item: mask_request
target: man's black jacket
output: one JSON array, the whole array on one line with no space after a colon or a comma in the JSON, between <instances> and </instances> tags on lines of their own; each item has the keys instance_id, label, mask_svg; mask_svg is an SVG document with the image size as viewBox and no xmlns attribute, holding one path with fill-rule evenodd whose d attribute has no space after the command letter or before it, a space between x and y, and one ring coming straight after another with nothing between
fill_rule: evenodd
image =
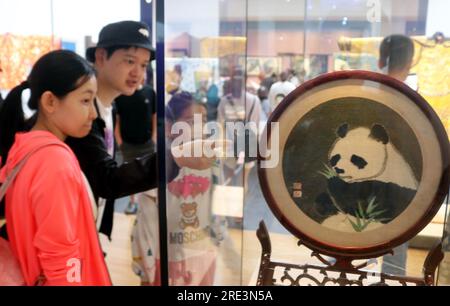
<instances>
[{"instance_id":1,"label":"man's black jacket","mask_svg":"<svg viewBox=\"0 0 450 306\"><path fill-rule=\"evenodd\" d=\"M110 237L113 223L114 205L114 200L118 198L152 189L157 187L158 178L157 171L157 157L156 153L149 154L128 163L125 163L119 166L113 158L108 154L105 142L105 121L99 116L94 120L90 134L83 138L75 138L69 137L66 142L74 152L80 164L82 170L86 176L90 184L96 200L100 197L107 199L105 208L101 224L100 231ZM176 176L178 168L174 165L173 160L169 158L167 164L168 179L172 179ZM113 118L115 122L115 111L113 111ZM95 104L99 115L97 102Z\"/></svg>"}]
</instances>

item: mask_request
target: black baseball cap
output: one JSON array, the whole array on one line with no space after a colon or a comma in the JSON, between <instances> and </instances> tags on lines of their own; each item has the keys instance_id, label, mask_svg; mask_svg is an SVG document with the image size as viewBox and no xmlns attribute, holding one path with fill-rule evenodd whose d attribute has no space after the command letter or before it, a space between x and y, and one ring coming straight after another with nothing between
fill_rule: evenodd
<instances>
[{"instance_id":1,"label":"black baseball cap","mask_svg":"<svg viewBox=\"0 0 450 306\"><path fill-rule=\"evenodd\" d=\"M86 58L91 62L95 62L95 50L98 48L106 48L116 46L126 46L143 48L149 50L151 54L150 60L155 59L155 51L151 44L150 37L150 29L145 23L134 21L123 21L109 24L102 28L100 32L97 46L88 48L86 51Z\"/></svg>"}]
</instances>

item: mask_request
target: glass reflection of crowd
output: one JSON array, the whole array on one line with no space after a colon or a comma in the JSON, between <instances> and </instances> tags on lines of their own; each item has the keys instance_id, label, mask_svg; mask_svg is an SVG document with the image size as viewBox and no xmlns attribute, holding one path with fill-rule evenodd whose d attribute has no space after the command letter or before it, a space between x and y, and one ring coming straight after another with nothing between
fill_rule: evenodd
<instances>
[{"instance_id":1,"label":"glass reflection of crowd","mask_svg":"<svg viewBox=\"0 0 450 306\"><path fill-rule=\"evenodd\" d=\"M237 189L226 188L238 188L244 193L244 186L248 186L249 174L256 164L255 159L248 158L248 146L257 145L253 143L248 144L244 142L244 147L238 148L237 137L245 137L225 127L229 123L240 123L245 126L253 122L256 127L263 126L272 112L284 98L300 84L300 79L294 70L287 70L280 73L273 73L259 77L260 82L255 86L247 82L244 70L238 66L227 69L230 74L215 81L213 77L200 79L197 83L196 90L188 92L182 85L186 73L178 63L166 73L166 134L172 142L176 136L170 128L178 121L195 122L192 117L201 110L205 122L216 123L222 128L220 137L233 144L226 148L231 157L217 159L210 171L198 171L181 167L179 176L168 187L169 236L169 279L172 284L185 285L213 285L217 253L211 245L218 247L229 237L229 227L242 229L242 218L226 216L215 211L213 202L218 198L227 197L224 193L235 193ZM136 269L145 284L159 285L159 259L153 251L151 257L140 254L137 258L143 259ZM151 228L152 218L148 217L150 210L145 208L149 203L140 203L141 207L137 217L141 225L134 229L134 233L145 232L145 228ZM148 249L159 250L155 242L144 241L148 246L142 250L148 253ZM192 189L192 184L194 180L199 187L204 189L200 195ZM155 268L148 268L149 273L145 273L145 266L152 266L144 261L152 261ZM151 197L142 197L143 201L155 203L156 199L151 200ZM262 130L254 129L256 142ZM146 237L158 237L158 235L150 230ZM197 230L203 230L204 235L198 235ZM196 236L193 240L184 238ZM147 214L146 218L139 217L143 214ZM243 202L243 198L239 199L235 202ZM189 209L192 214L187 218ZM237 203L225 203L232 206ZM155 215L152 221L157 222ZM188 224L195 219L196 223ZM204 139L210 135L203 135Z\"/></svg>"},{"instance_id":2,"label":"glass reflection of crowd","mask_svg":"<svg viewBox=\"0 0 450 306\"><path fill-rule=\"evenodd\" d=\"M259 75L257 84L248 81L241 66L236 66L226 70L230 75L220 77L220 82L211 77L199 80L195 92L190 92L196 102L205 105L208 122L217 122L222 128L226 138L236 142L234 135L225 135L230 132L226 129L227 122L255 123L257 127L261 127L256 133L260 135L263 127L273 111L283 100L289 94L305 80L305 71L298 72L293 69L287 69L278 73L274 72ZM221 167L224 172L224 179L222 183L238 186L246 185L247 175L254 166L253 162L243 163L243 157L239 158L239 152L235 152L237 157L223 161ZM167 78L166 85L166 102L170 101L172 96L185 90L182 85L184 72L181 65L177 64L166 73Z\"/></svg>"},{"instance_id":3,"label":"glass reflection of crowd","mask_svg":"<svg viewBox=\"0 0 450 306\"><path fill-rule=\"evenodd\" d=\"M229 76L222 77L220 81L215 81L211 79L201 79L198 83L198 87L195 92L190 92L193 96L197 103L204 103L207 109L207 115L208 121L216 121L221 119L218 112L221 103L225 103L223 98L232 95L240 105L246 103L247 96L242 97L244 85L245 87L245 93L255 95L259 100L261 112L256 114L262 121L266 121L269 115L288 94L305 81L305 71L297 72L293 69L288 69L279 73L273 72L267 75L263 74L259 75L257 84L248 82L247 83L242 67L234 67ZM175 65L175 67L167 73L168 78L166 89L166 101L170 100L171 95L185 90L182 86L183 73L180 65Z\"/></svg>"}]
</instances>

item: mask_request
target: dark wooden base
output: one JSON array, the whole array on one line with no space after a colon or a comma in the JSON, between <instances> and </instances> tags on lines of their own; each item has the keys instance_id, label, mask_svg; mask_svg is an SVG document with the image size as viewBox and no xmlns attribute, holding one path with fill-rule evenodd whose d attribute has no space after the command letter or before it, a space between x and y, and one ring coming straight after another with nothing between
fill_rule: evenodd
<instances>
[{"instance_id":1,"label":"dark wooden base","mask_svg":"<svg viewBox=\"0 0 450 306\"><path fill-rule=\"evenodd\" d=\"M355 267L352 263L357 258L349 257L339 257L332 261L325 259L319 252L312 250L311 256L317 258L324 265L301 265L290 263L275 262L271 260L271 241L266 227L264 221L261 221L257 232L257 236L262 248L261 260L257 283L257 286L271 286L276 285L299 286L304 284L309 285L324 286L328 285L351 286L389 286L387 281L404 286L416 285L417 286L431 286L435 285L435 274L438 267L444 256L441 243L436 244L430 251L424 263L422 278L391 275L365 270L369 263L371 258L367 258L367 262ZM281 270L283 275L278 279L274 279L274 274L276 269ZM371 277L375 277L378 281L370 284ZM299 240L298 246L304 244ZM322 279L318 279L317 275L320 275Z\"/></svg>"}]
</instances>

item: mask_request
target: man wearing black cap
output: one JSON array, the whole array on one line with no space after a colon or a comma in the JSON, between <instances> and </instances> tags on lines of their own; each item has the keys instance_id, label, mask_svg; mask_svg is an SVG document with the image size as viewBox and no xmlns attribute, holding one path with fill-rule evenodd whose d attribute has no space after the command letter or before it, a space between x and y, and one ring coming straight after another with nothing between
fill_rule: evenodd
<instances>
[{"instance_id":1,"label":"man wearing black cap","mask_svg":"<svg viewBox=\"0 0 450 306\"><path fill-rule=\"evenodd\" d=\"M98 92L95 103L97 109L98 117L93 123L92 129L89 135L81 139L70 138L66 141L75 153L79 161L80 165L92 188L96 201L100 198L106 199L103 216L98 216L101 221L100 231L110 237L112 230L114 207L114 199L141 192L157 187L157 159L156 154L150 154L119 166L114 160L114 153L115 143L113 131L115 114L113 108L114 99L123 94L132 95L141 84L149 62L154 59L155 53L150 41L150 30L144 23L132 21L124 21L106 25L100 32L97 46L87 49L86 58L93 63L97 73ZM198 159L182 158L167 162L168 180L172 179L178 173L178 166L188 166L192 168L207 168L211 163L210 159L202 158Z\"/></svg>"}]
</instances>

